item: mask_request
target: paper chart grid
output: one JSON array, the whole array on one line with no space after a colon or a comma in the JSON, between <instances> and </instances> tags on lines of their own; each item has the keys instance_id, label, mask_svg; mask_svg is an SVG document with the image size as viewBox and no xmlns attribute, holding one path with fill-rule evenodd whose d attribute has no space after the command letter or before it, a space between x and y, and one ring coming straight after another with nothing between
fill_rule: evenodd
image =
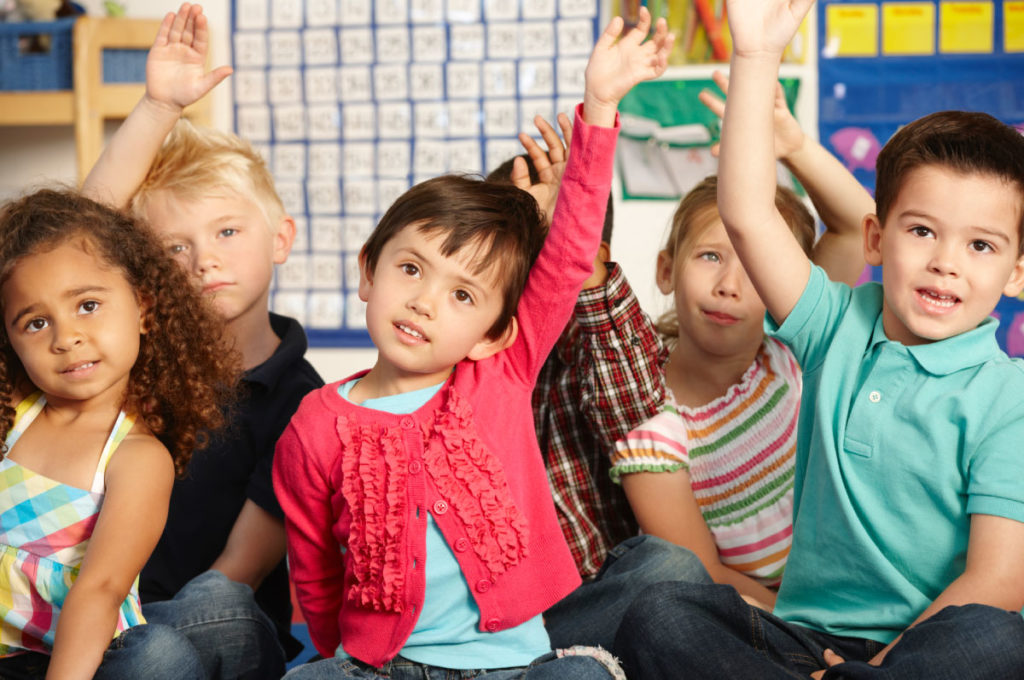
<instances>
[{"instance_id":1,"label":"paper chart grid","mask_svg":"<svg viewBox=\"0 0 1024 680\"><path fill-rule=\"evenodd\" d=\"M285 209L296 219L297 237L288 262L278 266L271 297L271 308L301 321L313 346L370 346L358 293L358 250L388 206L414 183L448 172L483 174L522 150L516 136L520 130L536 134L531 122L536 113L552 120L557 111L570 111L582 97L584 68L599 29L599 0L237 0L232 3L234 126L236 133L252 142L268 162Z\"/></svg>"}]
</instances>

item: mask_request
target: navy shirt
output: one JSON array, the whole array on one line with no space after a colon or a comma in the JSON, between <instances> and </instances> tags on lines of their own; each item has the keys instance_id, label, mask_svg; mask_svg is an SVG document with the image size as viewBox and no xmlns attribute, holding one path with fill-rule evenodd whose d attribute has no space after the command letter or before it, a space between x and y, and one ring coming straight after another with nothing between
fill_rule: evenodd
<instances>
[{"instance_id":1,"label":"navy shirt","mask_svg":"<svg viewBox=\"0 0 1024 680\"><path fill-rule=\"evenodd\" d=\"M172 598L188 581L209 569L222 552L236 520L246 500L250 500L275 517L283 520L283 513L274 494L271 477L274 448L277 440L305 395L324 384L315 369L303 358L308 343L301 325L293 319L270 313L271 327L282 341L270 358L243 374L238 401L230 412L228 425L206 448L195 452L185 477L174 482L166 526L158 544L141 574L140 593L143 604ZM255 593L256 601L276 625L284 650L290 659L302 646L290 636L291 606L286 563L283 559L266 578Z\"/></svg>"}]
</instances>

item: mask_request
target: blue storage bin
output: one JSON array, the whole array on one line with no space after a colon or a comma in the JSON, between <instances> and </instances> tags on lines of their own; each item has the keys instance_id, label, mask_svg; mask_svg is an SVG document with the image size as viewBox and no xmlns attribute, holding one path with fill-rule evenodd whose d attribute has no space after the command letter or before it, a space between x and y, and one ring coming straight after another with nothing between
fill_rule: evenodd
<instances>
[{"instance_id":1,"label":"blue storage bin","mask_svg":"<svg viewBox=\"0 0 1024 680\"><path fill-rule=\"evenodd\" d=\"M0 23L0 91L64 90L72 88L72 30L76 17L68 17L49 22L20 22ZM48 46L44 52L25 52L26 46L33 36L48 36Z\"/></svg>"},{"instance_id":2,"label":"blue storage bin","mask_svg":"<svg viewBox=\"0 0 1024 680\"><path fill-rule=\"evenodd\" d=\"M102 51L102 70L104 83L145 83L145 68L148 50L142 49L107 48Z\"/></svg>"}]
</instances>

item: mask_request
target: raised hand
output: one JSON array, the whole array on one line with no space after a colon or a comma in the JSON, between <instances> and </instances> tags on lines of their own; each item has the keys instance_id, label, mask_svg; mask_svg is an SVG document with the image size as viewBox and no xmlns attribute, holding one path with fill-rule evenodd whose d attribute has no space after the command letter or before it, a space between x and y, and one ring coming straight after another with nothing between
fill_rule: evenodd
<instances>
[{"instance_id":1,"label":"raised hand","mask_svg":"<svg viewBox=\"0 0 1024 680\"><path fill-rule=\"evenodd\" d=\"M524 159L517 157L514 162L511 177L512 183L519 188L527 191L533 195L548 221L552 218L560 183L566 165L572 134L572 126L568 116L560 112L557 120L565 140L564 143L552 126L541 116L535 116L534 122L547 147L547 152L531 137L525 133L520 133L519 138L536 169L540 180L538 184L531 184L528 168Z\"/></svg>"},{"instance_id":2,"label":"raised hand","mask_svg":"<svg viewBox=\"0 0 1024 680\"><path fill-rule=\"evenodd\" d=\"M658 19L653 36L647 39L652 17L646 7L640 7L638 25L619 37L623 29L623 19L619 16L613 17L598 40L590 57L585 74L584 119L591 124L610 126L614 121L615 111L621 98L638 83L660 76L666 69L674 38L669 32L664 18Z\"/></svg>"},{"instance_id":3,"label":"raised hand","mask_svg":"<svg viewBox=\"0 0 1024 680\"><path fill-rule=\"evenodd\" d=\"M798 30L801 23L815 0L727 0L727 11L735 56L762 56L776 61Z\"/></svg>"},{"instance_id":4,"label":"raised hand","mask_svg":"<svg viewBox=\"0 0 1024 680\"><path fill-rule=\"evenodd\" d=\"M777 158L784 159L800 149L804 145L805 135L801 127L789 109L781 83L776 85L773 115L774 141L775 154ZM713 113L720 118L724 117L727 100L722 100L710 91L704 90L698 96L699 100ZM711 75L714 81L724 93L728 94L729 78L722 72L717 70ZM718 156L719 144L715 144L711 149L712 154Z\"/></svg>"},{"instance_id":5,"label":"raised hand","mask_svg":"<svg viewBox=\"0 0 1024 680\"><path fill-rule=\"evenodd\" d=\"M170 12L164 18L148 56L146 68L146 97L155 103L178 111L200 99L215 86L233 72L231 66L222 66L207 73L205 64L208 48L208 30L207 19L200 6L184 2L176 13Z\"/></svg>"}]
</instances>

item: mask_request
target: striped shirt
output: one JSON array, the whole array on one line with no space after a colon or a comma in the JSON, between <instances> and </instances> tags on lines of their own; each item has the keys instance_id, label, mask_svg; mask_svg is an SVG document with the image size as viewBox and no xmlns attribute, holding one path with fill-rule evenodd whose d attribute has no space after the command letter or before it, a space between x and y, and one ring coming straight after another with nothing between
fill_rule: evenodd
<instances>
[{"instance_id":1,"label":"striped shirt","mask_svg":"<svg viewBox=\"0 0 1024 680\"><path fill-rule=\"evenodd\" d=\"M722 563L768 586L778 586L791 544L796 430L801 388L801 371L789 349L774 339L766 339L755 359L742 378L721 397L699 408L690 408L667 402L660 412L617 442L611 473L614 479L628 473L688 470L693 493L718 548Z\"/></svg>"}]
</instances>

